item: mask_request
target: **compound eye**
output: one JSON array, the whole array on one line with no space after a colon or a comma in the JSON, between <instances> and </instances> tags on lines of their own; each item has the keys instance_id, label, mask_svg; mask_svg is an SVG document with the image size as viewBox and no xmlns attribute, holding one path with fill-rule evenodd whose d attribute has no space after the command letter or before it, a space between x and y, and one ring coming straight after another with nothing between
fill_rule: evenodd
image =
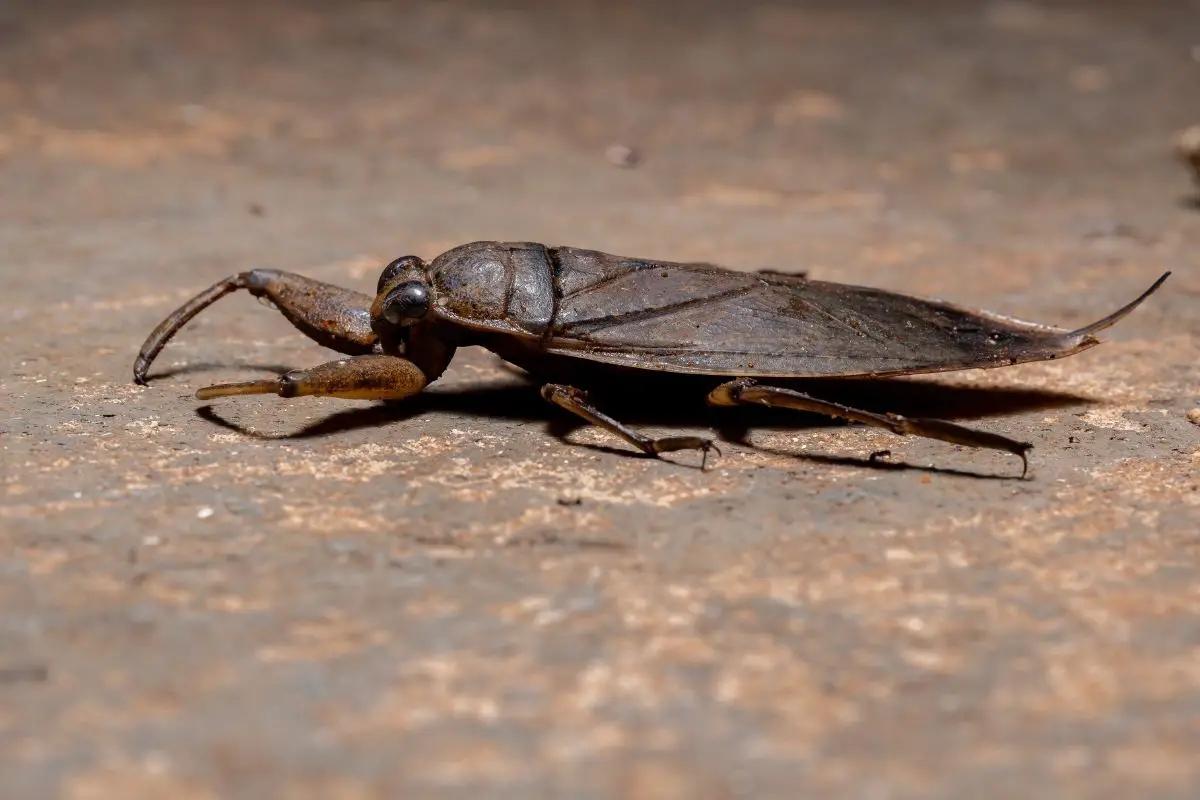
<instances>
[{"instance_id":1,"label":"compound eye","mask_svg":"<svg viewBox=\"0 0 1200 800\"><path fill-rule=\"evenodd\" d=\"M408 281L397 286L385 297L382 308L382 317L395 325L422 319L429 311L429 289L425 284L417 281Z\"/></svg>"},{"instance_id":2,"label":"compound eye","mask_svg":"<svg viewBox=\"0 0 1200 800\"><path fill-rule=\"evenodd\" d=\"M406 255L395 260L386 266L380 276L377 286L376 294L382 292L386 285L393 280L399 275L409 270L421 270L424 266L424 262L418 257L411 255Z\"/></svg>"}]
</instances>

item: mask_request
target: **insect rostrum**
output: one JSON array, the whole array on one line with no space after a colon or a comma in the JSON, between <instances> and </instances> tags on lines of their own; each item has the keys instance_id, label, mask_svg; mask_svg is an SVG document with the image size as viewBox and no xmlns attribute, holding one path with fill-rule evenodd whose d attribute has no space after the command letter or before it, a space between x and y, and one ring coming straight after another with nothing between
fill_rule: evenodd
<instances>
[{"instance_id":1,"label":"insect rostrum","mask_svg":"<svg viewBox=\"0 0 1200 800\"><path fill-rule=\"evenodd\" d=\"M545 381L542 397L617 435L648 455L693 448L707 455L714 443L698 436L649 438L599 411L579 389L553 381L588 364L729 378L711 390L707 400L714 405L760 404L816 412L893 431L1008 452L1025 459L1031 444L937 420L910 418L855 409L789 389L760 384L760 378L883 377L1010 365L1070 356L1099 344L1094 335L1125 317L1164 282L1168 272L1134 301L1091 325L1071 331L881 290L812 280L777 272L742 273L714 266L626 258L595 251L530 243L477 242L454 248L427 263L413 255L397 259L382 270L375 298L280 270L253 270L228 277L193 298L161 322L144 342L134 365L134 380L144 385L150 365L171 337L194 316L220 298L241 288L268 300L301 331L319 343L350 357L264 380L211 386L197 391L198 399L255 394L397 400L416 394L442 375L458 347L478 344Z\"/></svg>"}]
</instances>

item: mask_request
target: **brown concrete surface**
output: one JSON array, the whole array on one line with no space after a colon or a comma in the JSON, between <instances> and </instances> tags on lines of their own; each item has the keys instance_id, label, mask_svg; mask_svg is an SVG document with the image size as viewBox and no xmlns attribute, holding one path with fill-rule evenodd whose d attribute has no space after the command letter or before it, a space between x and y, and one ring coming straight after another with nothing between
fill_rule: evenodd
<instances>
[{"instance_id":1,"label":"brown concrete surface","mask_svg":"<svg viewBox=\"0 0 1200 800\"><path fill-rule=\"evenodd\" d=\"M1186 417L1200 402L1200 213L1172 138L1200 117L1200 7L1194 2L1092 3L659 3L7 3L0 6L0 453L0 797L9 798L724 797L1195 797L1200 790L1200 428ZM1058 325L1085 324L1133 297L1166 268L1176 272L1161 293L1089 352L1060 362L852 389L874 409L936 414L1035 442L1028 481L1012 458L779 413L755 416L745 445L734 442L739 411L673 407L668 395L623 404L625 417L651 431L723 431L723 455L710 471L632 456L608 434L575 428L488 353L463 352L435 391L397 410L352 402L245 397L200 410L196 387L324 361L329 355L246 296L230 297L195 321L162 355L148 389L131 385L131 362L146 332L184 298L225 275L253 267L285 268L368 291L387 259L483 238L526 239L749 269L768 266L948 298ZM635 149L636 168L614 166L606 149ZM893 450L889 464L865 461L878 448Z\"/></svg>"}]
</instances>

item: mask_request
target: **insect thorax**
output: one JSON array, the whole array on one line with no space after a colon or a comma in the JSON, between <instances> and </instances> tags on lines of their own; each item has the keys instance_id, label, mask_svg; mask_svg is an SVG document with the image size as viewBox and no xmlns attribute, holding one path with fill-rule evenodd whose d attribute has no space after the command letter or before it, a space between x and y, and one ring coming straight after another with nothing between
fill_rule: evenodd
<instances>
[{"instance_id":1,"label":"insect thorax","mask_svg":"<svg viewBox=\"0 0 1200 800\"><path fill-rule=\"evenodd\" d=\"M455 248L437 257L429 266L430 279L434 287L439 310L459 318L464 324L477 323L484 327L511 326L535 335L544 334L554 319L554 287L553 264L546 247L537 243L476 242Z\"/></svg>"}]
</instances>

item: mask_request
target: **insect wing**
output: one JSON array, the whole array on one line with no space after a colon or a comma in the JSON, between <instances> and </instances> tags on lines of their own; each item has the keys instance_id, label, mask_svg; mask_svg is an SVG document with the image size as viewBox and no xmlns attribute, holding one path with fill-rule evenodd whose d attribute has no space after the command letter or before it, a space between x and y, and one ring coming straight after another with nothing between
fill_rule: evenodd
<instances>
[{"instance_id":1,"label":"insect wing","mask_svg":"<svg viewBox=\"0 0 1200 800\"><path fill-rule=\"evenodd\" d=\"M1074 332L886 291L770 274L733 272L708 265L645 261L568 248L557 248L560 295L553 331L546 348L553 353L643 369L722 375L792 377L897 375L1005 365L1063 357L1097 344L1091 333L1120 319L1154 289L1103 321Z\"/></svg>"}]
</instances>

